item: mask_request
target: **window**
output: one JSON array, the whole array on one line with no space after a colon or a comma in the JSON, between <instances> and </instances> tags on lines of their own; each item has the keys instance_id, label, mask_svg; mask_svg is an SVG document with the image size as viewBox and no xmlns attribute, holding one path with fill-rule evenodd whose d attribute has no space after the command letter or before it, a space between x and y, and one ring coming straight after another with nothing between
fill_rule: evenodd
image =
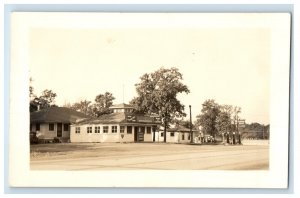
<instances>
[{"instance_id":1,"label":"window","mask_svg":"<svg viewBox=\"0 0 300 198\"><path fill-rule=\"evenodd\" d=\"M147 127L147 134L150 134L151 132L151 127Z\"/></svg>"},{"instance_id":2,"label":"window","mask_svg":"<svg viewBox=\"0 0 300 198\"><path fill-rule=\"evenodd\" d=\"M190 140L190 133L188 136L188 140Z\"/></svg>"},{"instance_id":3,"label":"window","mask_svg":"<svg viewBox=\"0 0 300 198\"><path fill-rule=\"evenodd\" d=\"M162 131L161 136L162 137L164 137L164 133Z\"/></svg>"},{"instance_id":4,"label":"window","mask_svg":"<svg viewBox=\"0 0 300 198\"><path fill-rule=\"evenodd\" d=\"M172 137L174 137L174 132L171 132L170 135Z\"/></svg>"},{"instance_id":5,"label":"window","mask_svg":"<svg viewBox=\"0 0 300 198\"><path fill-rule=\"evenodd\" d=\"M36 123L36 131L39 131L40 129L40 124L38 123Z\"/></svg>"},{"instance_id":6,"label":"window","mask_svg":"<svg viewBox=\"0 0 300 198\"><path fill-rule=\"evenodd\" d=\"M69 124L64 124L64 131L69 131Z\"/></svg>"},{"instance_id":7,"label":"window","mask_svg":"<svg viewBox=\"0 0 300 198\"><path fill-rule=\"evenodd\" d=\"M186 139L185 138L183 133L182 136L182 140Z\"/></svg>"},{"instance_id":8,"label":"window","mask_svg":"<svg viewBox=\"0 0 300 198\"><path fill-rule=\"evenodd\" d=\"M80 133L80 127L76 127L75 129L75 133Z\"/></svg>"},{"instance_id":9,"label":"window","mask_svg":"<svg viewBox=\"0 0 300 198\"><path fill-rule=\"evenodd\" d=\"M120 133L124 133L125 129L125 126L120 126Z\"/></svg>"},{"instance_id":10,"label":"window","mask_svg":"<svg viewBox=\"0 0 300 198\"><path fill-rule=\"evenodd\" d=\"M54 125L55 124L51 123L49 125L49 131L54 131Z\"/></svg>"},{"instance_id":11,"label":"window","mask_svg":"<svg viewBox=\"0 0 300 198\"><path fill-rule=\"evenodd\" d=\"M144 135L145 131L145 127L141 127L141 133L143 133Z\"/></svg>"},{"instance_id":12,"label":"window","mask_svg":"<svg viewBox=\"0 0 300 198\"><path fill-rule=\"evenodd\" d=\"M132 134L132 126L127 126L127 134Z\"/></svg>"},{"instance_id":13,"label":"window","mask_svg":"<svg viewBox=\"0 0 300 198\"><path fill-rule=\"evenodd\" d=\"M95 129L95 133L100 133L100 126L96 126Z\"/></svg>"},{"instance_id":14,"label":"window","mask_svg":"<svg viewBox=\"0 0 300 198\"><path fill-rule=\"evenodd\" d=\"M108 126L103 126L103 133L108 133Z\"/></svg>"},{"instance_id":15,"label":"window","mask_svg":"<svg viewBox=\"0 0 300 198\"><path fill-rule=\"evenodd\" d=\"M87 133L92 133L92 127L87 127Z\"/></svg>"},{"instance_id":16,"label":"window","mask_svg":"<svg viewBox=\"0 0 300 198\"><path fill-rule=\"evenodd\" d=\"M112 133L117 133L117 126L112 126Z\"/></svg>"}]
</instances>

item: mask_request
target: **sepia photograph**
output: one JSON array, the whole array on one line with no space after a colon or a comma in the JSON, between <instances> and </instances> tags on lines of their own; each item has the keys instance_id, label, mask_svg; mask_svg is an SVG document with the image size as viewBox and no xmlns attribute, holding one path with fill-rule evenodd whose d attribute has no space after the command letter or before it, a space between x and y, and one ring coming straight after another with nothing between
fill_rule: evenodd
<instances>
[{"instance_id":1,"label":"sepia photograph","mask_svg":"<svg viewBox=\"0 0 300 198\"><path fill-rule=\"evenodd\" d=\"M290 47L290 15L285 13L104 13L28 13L14 12L12 16L12 55L11 64L15 66L12 72L15 80L18 76L26 82L14 81L12 85L20 88L24 101L19 102L23 110L20 116L25 124L20 131L13 127L12 137L22 134L14 144L22 145L24 149L20 154L16 146L12 146L10 156L12 154L11 183L18 186L59 186L180 187L258 187L283 188L287 186L288 158L288 115ZM22 180L17 172L22 171L17 166L21 160L28 179ZM180 178L191 178L189 182L183 183ZM55 175L65 178L58 182L55 179ZM204 181L196 182L201 178L210 178ZM80 176L82 182L73 181ZM233 179L228 182L223 179L229 177ZM97 181L100 177L108 182ZM216 178L223 181L215 182ZM132 179L132 183L125 182Z\"/></svg>"}]
</instances>

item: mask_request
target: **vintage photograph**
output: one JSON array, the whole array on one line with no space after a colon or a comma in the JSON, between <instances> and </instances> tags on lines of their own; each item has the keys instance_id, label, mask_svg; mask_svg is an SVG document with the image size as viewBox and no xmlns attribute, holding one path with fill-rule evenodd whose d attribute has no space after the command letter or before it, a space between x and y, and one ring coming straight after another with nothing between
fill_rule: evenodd
<instances>
[{"instance_id":1,"label":"vintage photograph","mask_svg":"<svg viewBox=\"0 0 300 198\"><path fill-rule=\"evenodd\" d=\"M50 14L40 13L41 18L55 21L46 25L37 23L28 27L27 75L28 111L29 117L27 138L29 154L29 171L73 171L77 172L114 171L171 171L233 171L237 173L256 171L268 172L272 166L270 152L272 137L277 136L276 123L272 122L273 66L274 30L264 23L271 21L268 14L188 14L98 13L89 16L94 21L84 20L85 14ZM284 34L282 47L289 50L289 34ZM277 18L288 21L289 15L273 15ZM289 32L289 23L283 27L284 31ZM283 132L287 136L289 131Z\"/></svg>"}]
</instances>

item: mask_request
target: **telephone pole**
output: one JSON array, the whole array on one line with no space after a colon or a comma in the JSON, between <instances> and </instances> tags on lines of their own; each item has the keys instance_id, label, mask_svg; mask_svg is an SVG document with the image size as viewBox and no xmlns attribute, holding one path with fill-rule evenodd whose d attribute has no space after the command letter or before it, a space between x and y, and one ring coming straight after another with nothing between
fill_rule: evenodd
<instances>
[{"instance_id":1,"label":"telephone pole","mask_svg":"<svg viewBox=\"0 0 300 198\"><path fill-rule=\"evenodd\" d=\"M190 113L190 136L191 138L190 142L193 143L193 139L192 126L192 118L191 109L191 105L189 105Z\"/></svg>"}]
</instances>

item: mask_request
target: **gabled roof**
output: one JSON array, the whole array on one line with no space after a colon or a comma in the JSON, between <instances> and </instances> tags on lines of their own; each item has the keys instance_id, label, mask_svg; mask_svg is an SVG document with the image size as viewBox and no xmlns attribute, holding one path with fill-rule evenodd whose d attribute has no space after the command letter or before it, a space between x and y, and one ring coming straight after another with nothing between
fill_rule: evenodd
<instances>
[{"instance_id":1,"label":"gabled roof","mask_svg":"<svg viewBox=\"0 0 300 198\"><path fill-rule=\"evenodd\" d=\"M74 123L77 119L88 118L90 117L80 112L64 107L58 107L54 106L46 109L42 109L42 110L30 113L30 122L59 122Z\"/></svg>"},{"instance_id":2,"label":"gabled roof","mask_svg":"<svg viewBox=\"0 0 300 198\"><path fill-rule=\"evenodd\" d=\"M130 105L123 103L121 104L117 104L110 107L108 108L113 109L133 109L134 107Z\"/></svg>"},{"instance_id":3,"label":"gabled roof","mask_svg":"<svg viewBox=\"0 0 300 198\"><path fill-rule=\"evenodd\" d=\"M77 120L76 124L101 124L118 123L125 122L126 120L126 113L122 112L118 112L120 113L114 113L101 115L100 117L95 118L85 119Z\"/></svg>"},{"instance_id":4,"label":"gabled roof","mask_svg":"<svg viewBox=\"0 0 300 198\"><path fill-rule=\"evenodd\" d=\"M116 112L114 113L101 115L100 117L94 118L81 119L76 121L76 124L111 124L116 123L114 124L122 123L141 124L160 124L161 121L156 118L158 117L154 117L144 114L140 114L128 112Z\"/></svg>"}]
</instances>

